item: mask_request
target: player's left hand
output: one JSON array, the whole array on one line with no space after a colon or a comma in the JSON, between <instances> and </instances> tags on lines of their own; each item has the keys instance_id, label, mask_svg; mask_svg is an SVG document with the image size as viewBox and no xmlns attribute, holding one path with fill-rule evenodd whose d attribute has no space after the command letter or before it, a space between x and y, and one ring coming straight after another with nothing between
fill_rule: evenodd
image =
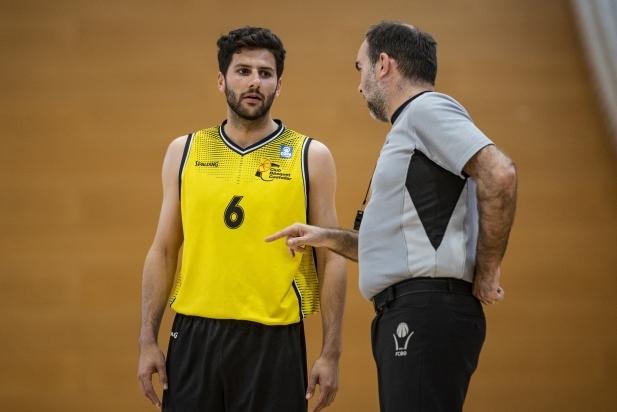
<instances>
[{"instance_id":1,"label":"player's left hand","mask_svg":"<svg viewBox=\"0 0 617 412\"><path fill-rule=\"evenodd\" d=\"M334 400L339 387L338 376L338 359L330 358L321 355L316 361L312 368L307 389L306 398L311 399L315 393L316 385L320 385L320 391L318 399L316 403L313 407L310 412L317 412L329 406Z\"/></svg>"}]
</instances>

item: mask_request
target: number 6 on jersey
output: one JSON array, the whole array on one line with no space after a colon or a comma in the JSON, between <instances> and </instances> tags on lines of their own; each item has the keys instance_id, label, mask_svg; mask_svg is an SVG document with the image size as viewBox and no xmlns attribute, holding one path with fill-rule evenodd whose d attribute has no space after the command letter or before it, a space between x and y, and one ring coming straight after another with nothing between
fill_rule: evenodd
<instances>
[{"instance_id":1,"label":"number 6 on jersey","mask_svg":"<svg viewBox=\"0 0 617 412\"><path fill-rule=\"evenodd\" d=\"M233 196L230 202L225 210L224 217L224 221L226 226L231 229L236 229L242 225L244 218L244 212L243 208L238 204L242 200L243 196Z\"/></svg>"}]
</instances>

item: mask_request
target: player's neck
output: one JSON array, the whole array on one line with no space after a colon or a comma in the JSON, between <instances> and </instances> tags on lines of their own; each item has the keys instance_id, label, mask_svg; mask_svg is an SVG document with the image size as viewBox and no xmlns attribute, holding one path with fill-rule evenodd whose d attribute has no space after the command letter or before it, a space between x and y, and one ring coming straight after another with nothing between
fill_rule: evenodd
<instances>
[{"instance_id":1,"label":"player's neck","mask_svg":"<svg viewBox=\"0 0 617 412\"><path fill-rule=\"evenodd\" d=\"M247 120L240 117L234 112L230 110L228 114L228 120L224 127L224 131L227 137L240 147L245 148L253 144L258 142L274 132L278 128L278 124L274 122L269 112L260 119L252 120Z\"/></svg>"}]
</instances>

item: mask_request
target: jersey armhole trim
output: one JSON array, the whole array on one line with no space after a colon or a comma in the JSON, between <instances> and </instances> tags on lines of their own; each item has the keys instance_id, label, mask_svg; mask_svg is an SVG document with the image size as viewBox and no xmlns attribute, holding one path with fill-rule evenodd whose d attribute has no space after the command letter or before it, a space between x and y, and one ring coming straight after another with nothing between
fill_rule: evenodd
<instances>
[{"instance_id":1,"label":"jersey armhole trim","mask_svg":"<svg viewBox=\"0 0 617 412\"><path fill-rule=\"evenodd\" d=\"M313 139L307 136L303 143L302 156L302 170L304 182L305 196L306 224L310 224L309 217L309 212L310 204L309 200L310 186L308 160L309 146ZM317 271L317 257L314 247L312 251L313 263Z\"/></svg>"},{"instance_id":2,"label":"jersey armhole trim","mask_svg":"<svg viewBox=\"0 0 617 412\"><path fill-rule=\"evenodd\" d=\"M299 307L299 316L301 322L305 317L306 317L303 310L303 299L296 282L295 278L292 282L292 286L296 295L298 301Z\"/></svg>"},{"instance_id":3,"label":"jersey armhole trim","mask_svg":"<svg viewBox=\"0 0 617 412\"><path fill-rule=\"evenodd\" d=\"M192 143L195 133L190 133L187 137L179 170L178 181L179 198L181 201L181 188L184 171Z\"/></svg>"},{"instance_id":4,"label":"jersey armhole trim","mask_svg":"<svg viewBox=\"0 0 617 412\"><path fill-rule=\"evenodd\" d=\"M304 184L305 203L306 219L307 225L309 222L309 200L310 184L309 177L308 156L308 152L310 144L313 139L307 136L303 143L302 152L302 172Z\"/></svg>"}]
</instances>

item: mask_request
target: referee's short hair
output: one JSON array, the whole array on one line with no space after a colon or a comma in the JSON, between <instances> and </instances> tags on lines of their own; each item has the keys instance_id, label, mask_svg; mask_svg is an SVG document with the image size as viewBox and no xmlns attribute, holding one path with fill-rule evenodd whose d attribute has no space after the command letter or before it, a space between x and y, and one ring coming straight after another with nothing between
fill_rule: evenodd
<instances>
[{"instance_id":1,"label":"referee's short hair","mask_svg":"<svg viewBox=\"0 0 617 412\"><path fill-rule=\"evenodd\" d=\"M436 42L431 35L405 23L396 21L383 21L368 28L365 36L368 46L368 55L371 67L375 65L381 53L385 53L397 62L399 72L405 78L415 83L422 83L427 82L434 85L437 72Z\"/></svg>"},{"instance_id":2,"label":"referee's short hair","mask_svg":"<svg viewBox=\"0 0 617 412\"><path fill-rule=\"evenodd\" d=\"M273 54L276 65L277 78L281 77L283 70L286 51L279 37L272 33L269 29L248 26L230 31L228 35L223 35L217 40L219 70L225 76L234 54L239 53L244 49L254 50L257 49L267 49Z\"/></svg>"}]
</instances>

